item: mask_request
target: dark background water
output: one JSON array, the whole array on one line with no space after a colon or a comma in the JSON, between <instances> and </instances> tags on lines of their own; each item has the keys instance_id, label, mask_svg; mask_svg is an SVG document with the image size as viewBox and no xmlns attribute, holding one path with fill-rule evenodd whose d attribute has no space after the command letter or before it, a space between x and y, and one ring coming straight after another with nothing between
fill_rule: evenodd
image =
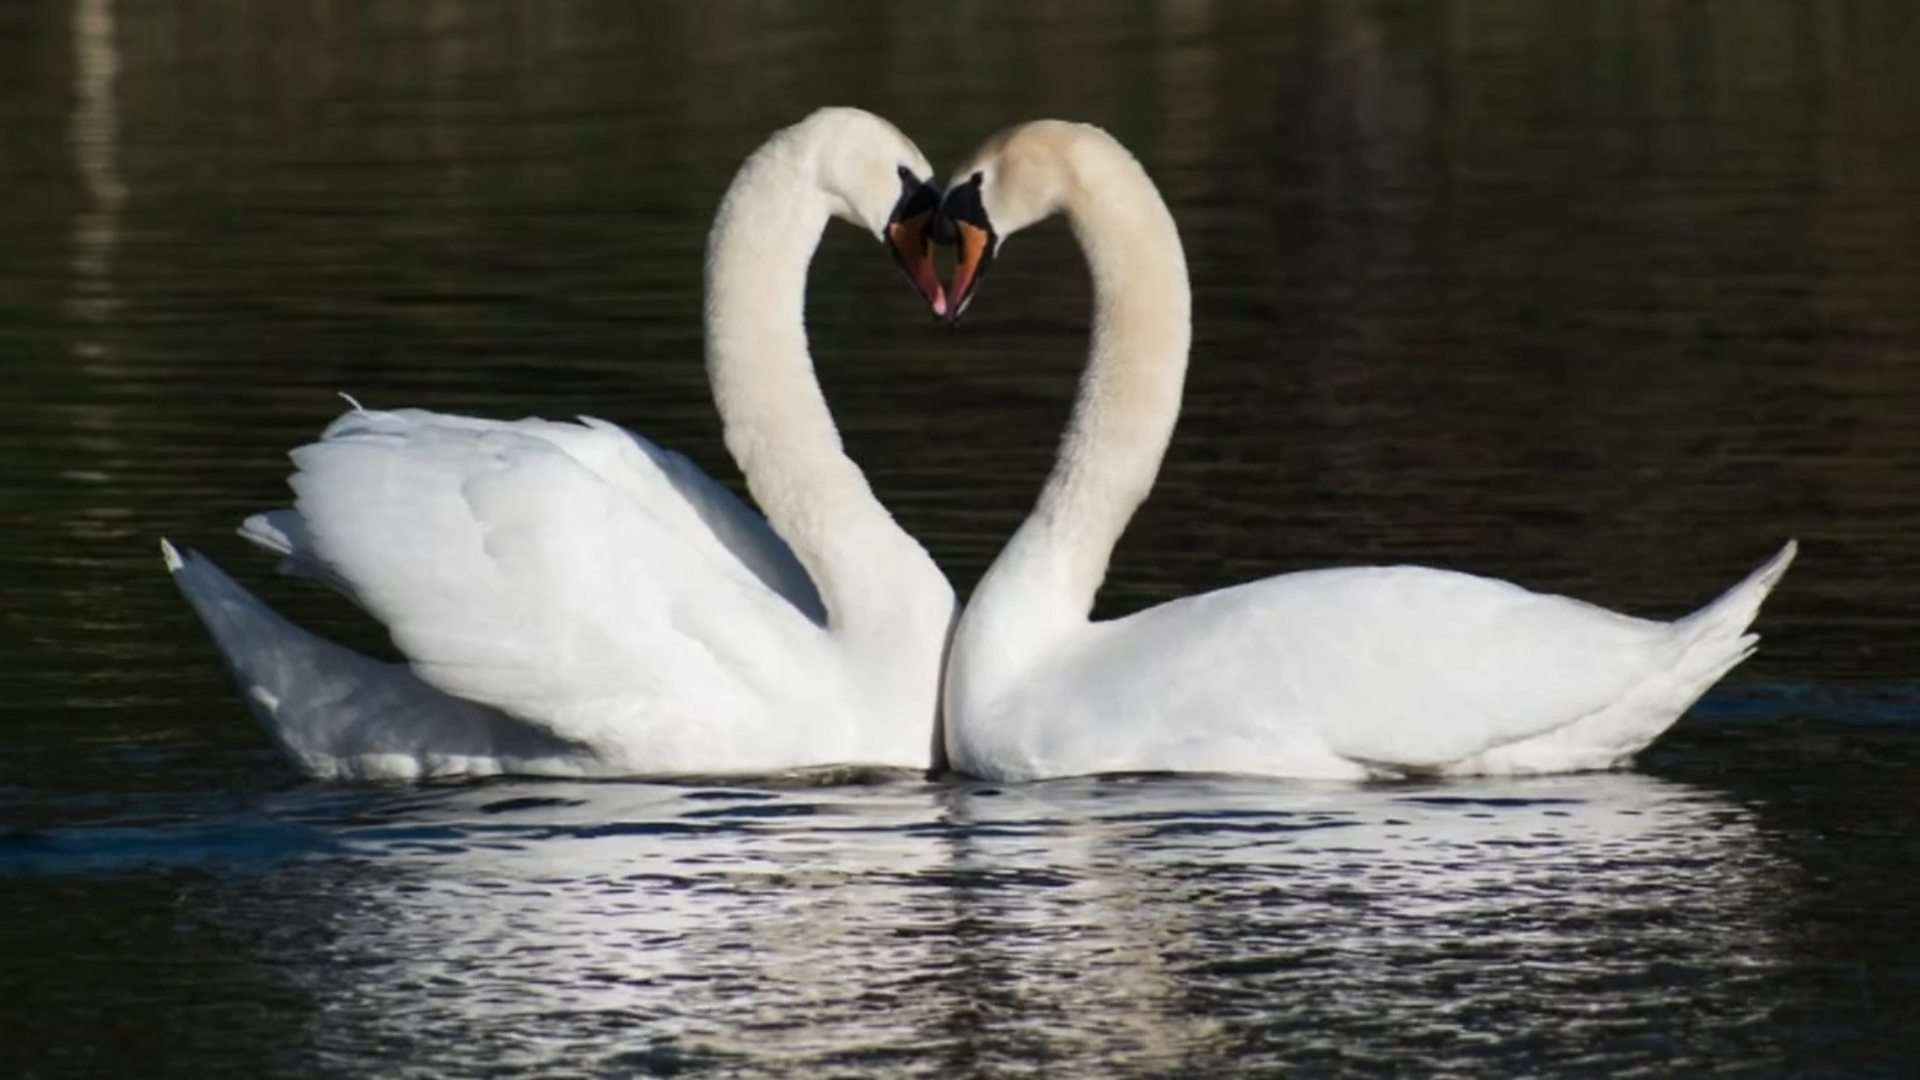
<instances>
[{"instance_id":1,"label":"dark background water","mask_svg":"<svg viewBox=\"0 0 1920 1080\"><path fill-rule=\"evenodd\" d=\"M0 734L0 1075L1141 1074L1319 1071L1907 1074L1920 1047L1919 626L1920 579L1920 22L1905 3L866 3L22 3L0 16ZM943 167L1003 124L1048 114L1102 123L1140 154L1174 206L1194 268L1197 337L1187 410L1159 488L1119 551L1103 610L1325 563L1406 560L1469 569L1655 616L1690 609L1794 535L1804 554L1760 620L1766 646L1628 774L1355 788L1207 778L1090 780L1005 788L898 776L759 788L503 783L426 790L301 784L250 725L155 553L161 534L203 547L303 621L376 648L379 636L327 598L269 578L229 532L243 514L283 500L284 455L341 407L332 394L502 416L588 412L634 426L732 481L699 367L697 284L707 218L734 165L770 130L823 103L863 104L895 120ZM1016 239L960 332L936 330L871 241L843 227L828 236L809 291L815 350L849 443L885 499L966 590L1027 507L1064 414L1084 336L1087 283L1062 229Z\"/></svg>"}]
</instances>

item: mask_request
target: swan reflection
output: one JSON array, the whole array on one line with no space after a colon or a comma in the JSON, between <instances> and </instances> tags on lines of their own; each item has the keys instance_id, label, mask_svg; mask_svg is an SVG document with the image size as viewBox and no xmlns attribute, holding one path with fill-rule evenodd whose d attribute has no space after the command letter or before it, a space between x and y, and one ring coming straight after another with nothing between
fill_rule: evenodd
<instances>
[{"instance_id":1,"label":"swan reflection","mask_svg":"<svg viewBox=\"0 0 1920 1080\"><path fill-rule=\"evenodd\" d=\"M1634 773L1357 789L1210 778L1097 778L1009 788L902 781L871 786L775 790L696 789L634 784L512 784L371 796L294 793L274 813L320 825L338 846L266 883L286 902L325 902L327 964L295 961L319 1007L309 1025L315 1046L402 1045L422 1065L573 1063L591 1069L711 1061L906 1063L933 1056L959 1066L1005 1065L1094 1052L1116 1066L1161 1068L1269 1053L1288 1061L1343 1060L1360 1043L1443 1059L1448 1042L1471 1039L1483 1064L1490 1040L1518 1053L1589 1031L1631 1029L1655 1039L1667 1023L1740 1024L1759 1005L1744 985L1704 984L1706 974L1773 969L1779 863L1762 847L1749 812L1709 791Z\"/></svg>"}]
</instances>

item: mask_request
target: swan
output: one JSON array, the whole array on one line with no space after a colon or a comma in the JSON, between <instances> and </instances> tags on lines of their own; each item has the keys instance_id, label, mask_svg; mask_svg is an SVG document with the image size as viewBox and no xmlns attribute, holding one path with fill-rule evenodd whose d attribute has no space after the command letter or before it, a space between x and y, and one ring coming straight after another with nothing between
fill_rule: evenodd
<instances>
[{"instance_id":1,"label":"swan","mask_svg":"<svg viewBox=\"0 0 1920 1080\"><path fill-rule=\"evenodd\" d=\"M807 269L830 218L847 220L880 238L937 313L944 305L928 232L939 198L926 157L891 124L864 111L826 108L773 135L743 163L720 204L710 236L705 279L706 364L726 439L765 520L685 458L602 420L502 422L421 411L352 409L292 455L294 507L248 518L240 535L281 558L281 570L330 584L384 624L405 663L381 662L309 633L273 612L204 557L161 541L171 576L213 636L249 707L297 768L316 779L408 779L512 773L553 776L762 774L835 763L926 769L935 752L941 666L956 607L953 590L923 548L894 521L844 450L813 370L802 318Z\"/></svg>"},{"instance_id":2,"label":"swan","mask_svg":"<svg viewBox=\"0 0 1920 1080\"><path fill-rule=\"evenodd\" d=\"M966 311L1006 237L1055 214L1065 215L1089 265L1095 291L1090 351L1068 427L1037 503L985 574L963 610L948 658L943 722L951 767L990 780L1016 780L1122 771L1199 771L1345 780L1412 775L1535 774L1618 767L1665 730L1714 682L1753 651L1757 638L1745 631L1796 553L1793 542L1713 603L1673 623L1651 621L1468 574L1411 566L1352 567L1292 573L1173 601L1111 621L1088 620L1115 543L1155 479L1178 414L1190 341L1190 288L1181 242L1170 212L1142 167L1117 141L1096 127L1043 120L1009 129L990 139L950 181L934 231L958 249L947 294L951 319Z\"/></svg>"}]
</instances>

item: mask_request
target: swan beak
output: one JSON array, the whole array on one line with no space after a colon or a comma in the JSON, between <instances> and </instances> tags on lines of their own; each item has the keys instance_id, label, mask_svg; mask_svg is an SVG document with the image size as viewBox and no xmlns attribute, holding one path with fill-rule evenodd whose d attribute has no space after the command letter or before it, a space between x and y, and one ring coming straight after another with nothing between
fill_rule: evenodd
<instances>
[{"instance_id":1,"label":"swan beak","mask_svg":"<svg viewBox=\"0 0 1920 1080\"><path fill-rule=\"evenodd\" d=\"M927 210L891 221L886 228L887 242L897 262L916 289L929 305L936 317L944 317L948 310L947 296L940 280L934 260L931 227L935 211Z\"/></svg>"},{"instance_id":2,"label":"swan beak","mask_svg":"<svg viewBox=\"0 0 1920 1080\"><path fill-rule=\"evenodd\" d=\"M952 318L957 320L967 307L993 254L992 236L988 229L962 220L952 219L953 241L957 250L952 282L951 297Z\"/></svg>"}]
</instances>

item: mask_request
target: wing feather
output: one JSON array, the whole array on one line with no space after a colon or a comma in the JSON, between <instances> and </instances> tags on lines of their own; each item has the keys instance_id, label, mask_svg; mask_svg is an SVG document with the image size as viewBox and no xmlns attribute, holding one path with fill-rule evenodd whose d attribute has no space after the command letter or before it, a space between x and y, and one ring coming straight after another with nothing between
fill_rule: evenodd
<instances>
[{"instance_id":1,"label":"wing feather","mask_svg":"<svg viewBox=\"0 0 1920 1080\"><path fill-rule=\"evenodd\" d=\"M1233 755L1285 752L1293 735L1306 734L1345 759L1401 768L1430 768L1559 727L1604 707L1663 663L1670 643L1666 624L1625 616L1569 598L1534 593L1505 582L1419 567L1365 567L1290 574L1170 603L1109 623L1071 663L1078 672L1060 685L1103 688L1084 707L1065 700L1049 704L1080 719L1061 736L1076 741L1094 739L1104 716L1140 716L1139 736L1156 731L1171 742L1161 753L1174 765L1187 750L1223 758L1209 767L1234 767ZM1108 726L1106 740L1125 741Z\"/></svg>"},{"instance_id":2,"label":"wing feather","mask_svg":"<svg viewBox=\"0 0 1920 1080\"><path fill-rule=\"evenodd\" d=\"M781 732L760 730L777 711L766 704L831 682L821 677L823 635L810 608L819 604L797 563L756 515L691 464L611 425L483 421L413 411L348 413L318 441L294 451L297 530L282 520L272 534L312 576L337 579L389 632L422 680L447 693L491 706L562 738L618 752L671 760L677 730L697 721L708 738L729 724L758 725L736 737L781 743Z\"/></svg>"}]
</instances>

